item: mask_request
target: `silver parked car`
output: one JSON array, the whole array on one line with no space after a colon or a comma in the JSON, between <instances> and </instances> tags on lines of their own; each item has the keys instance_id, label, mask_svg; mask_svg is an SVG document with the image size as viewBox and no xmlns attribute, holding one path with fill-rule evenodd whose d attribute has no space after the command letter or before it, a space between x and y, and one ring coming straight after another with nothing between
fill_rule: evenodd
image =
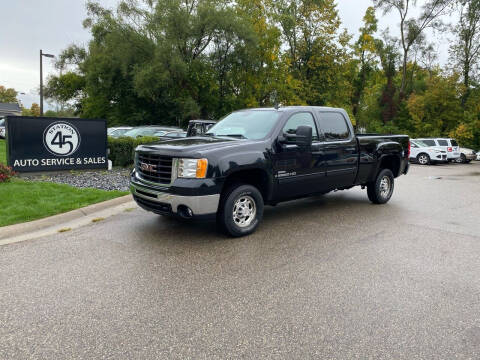
<instances>
[{"instance_id":1,"label":"silver parked car","mask_svg":"<svg viewBox=\"0 0 480 360\"><path fill-rule=\"evenodd\" d=\"M157 137L162 136L159 134L163 134L174 131L183 131L182 129L173 127L161 126L139 126L141 127L136 127L130 130L123 134L123 136L128 137L136 138L141 137Z\"/></svg>"},{"instance_id":2,"label":"silver parked car","mask_svg":"<svg viewBox=\"0 0 480 360\"><path fill-rule=\"evenodd\" d=\"M108 136L110 136L116 138L123 136L125 133L133 129L133 127L128 127L124 126L126 127L117 127L109 128L107 134L108 132Z\"/></svg>"},{"instance_id":3,"label":"silver parked car","mask_svg":"<svg viewBox=\"0 0 480 360\"><path fill-rule=\"evenodd\" d=\"M472 149L460 147L459 149L460 153L460 157L455 161L458 163L469 163L477 158L477 153Z\"/></svg>"}]
</instances>

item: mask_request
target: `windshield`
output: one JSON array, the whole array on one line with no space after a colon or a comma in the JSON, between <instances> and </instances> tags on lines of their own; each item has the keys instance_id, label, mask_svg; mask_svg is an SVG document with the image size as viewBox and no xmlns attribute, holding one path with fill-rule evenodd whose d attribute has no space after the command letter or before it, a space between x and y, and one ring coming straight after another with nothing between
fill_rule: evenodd
<instances>
[{"instance_id":1,"label":"windshield","mask_svg":"<svg viewBox=\"0 0 480 360\"><path fill-rule=\"evenodd\" d=\"M422 141L416 140L411 142L413 143L419 147L430 147L427 144Z\"/></svg>"},{"instance_id":2,"label":"windshield","mask_svg":"<svg viewBox=\"0 0 480 360\"><path fill-rule=\"evenodd\" d=\"M233 137L257 140L261 139L267 136L281 115L278 111L272 110L270 111L250 110L238 111L226 116L226 117L211 128L206 135L221 136L229 136Z\"/></svg>"},{"instance_id":3,"label":"windshield","mask_svg":"<svg viewBox=\"0 0 480 360\"><path fill-rule=\"evenodd\" d=\"M160 131L160 129L156 128L136 128L131 130L130 130L125 133L124 136L129 137L149 136L152 136L156 133Z\"/></svg>"}]
</instances>

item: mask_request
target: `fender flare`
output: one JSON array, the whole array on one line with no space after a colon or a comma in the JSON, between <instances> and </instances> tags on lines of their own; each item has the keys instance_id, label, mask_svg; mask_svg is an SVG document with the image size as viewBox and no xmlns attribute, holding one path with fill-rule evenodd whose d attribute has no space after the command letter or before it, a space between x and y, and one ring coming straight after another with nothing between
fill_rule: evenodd
<instances>
[{"instance_id":1,"label":"fender flare","mask_svg":"<svg viewBox=\"0 0 480 360\"><path fill-rule=\"evenodd\" d=\"M389 157L393 157L398 161L400 165L403 154L404 156L404 151L401 145L397 142L390 141L392 142L385 142L378 144L374 152L376 160L376 165L370 175L370 180L374 180L377 175L381 169L381 165L385 158ZM397 176L400 174L395 174L393 175Z\"/></svg>"}]
</instances>

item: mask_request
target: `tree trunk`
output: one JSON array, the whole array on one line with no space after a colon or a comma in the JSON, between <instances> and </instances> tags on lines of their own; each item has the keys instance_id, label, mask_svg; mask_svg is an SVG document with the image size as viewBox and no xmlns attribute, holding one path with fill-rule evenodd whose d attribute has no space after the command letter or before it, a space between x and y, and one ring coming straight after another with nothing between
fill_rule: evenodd
<instances>
[{"instance_id":1,"label":"tree trunk","mask_svg":"<svg viewBox=\"0 0 480 360\"><path fill-rule=\"evenodd\" d=\"M405 97L405 93L407 77L407 58L408 54L406 50L404 50L403 60L402 79L399 96L400 101L404 99Z\"/></svg>"}]
</instances>

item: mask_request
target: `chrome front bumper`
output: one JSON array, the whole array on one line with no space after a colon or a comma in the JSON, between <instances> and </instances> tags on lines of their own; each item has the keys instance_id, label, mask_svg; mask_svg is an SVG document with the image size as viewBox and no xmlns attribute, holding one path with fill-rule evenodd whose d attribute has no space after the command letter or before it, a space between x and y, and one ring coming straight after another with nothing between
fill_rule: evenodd
<instances>
[{"instance_id":1,"label":"chrome front bumper","mask_svg":"<svg viewBox=\"0 0 480 360\"><path fill-rule=\"evenodd\" d=\"M131 181L130 186L131 193L136 197L152 202L160 204L167 204L171 206L171 212L178 215L178 207L182 205L191 209L194 216L213 214L217 212L220 199L220 194L197 196L185 196L177 195L152 189L152 188L142 186L141 184Z\"/></svg>"}]
</instances>

